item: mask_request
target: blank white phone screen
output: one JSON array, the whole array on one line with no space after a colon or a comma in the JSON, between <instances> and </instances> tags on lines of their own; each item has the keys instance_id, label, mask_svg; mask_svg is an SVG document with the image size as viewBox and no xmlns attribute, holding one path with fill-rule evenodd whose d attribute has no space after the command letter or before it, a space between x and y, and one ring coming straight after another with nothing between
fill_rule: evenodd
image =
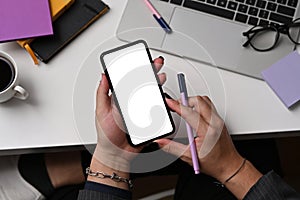
<instances>
[{"instance_id":1,"label":"blank white phone screen","mask_svg":"<svg viewBox=\"0 0 300 200\"><path fill-rule=\"evenodd\" d=\"M103 58L118 103L131 141L135 145L137 145L147 141L172 132L174 130L166 108L151 64L144 43L137 43L137 44L106 54Z\"/></svg>"}]
</instances>

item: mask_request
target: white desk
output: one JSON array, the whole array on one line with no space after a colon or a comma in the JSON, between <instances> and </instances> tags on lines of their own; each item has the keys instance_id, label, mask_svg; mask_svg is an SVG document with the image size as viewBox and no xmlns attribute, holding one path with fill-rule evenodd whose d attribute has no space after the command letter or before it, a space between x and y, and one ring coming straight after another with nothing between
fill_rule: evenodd
<instances>
[{"instance_id":1,"label":"white desk","mask_svg":"<svg viewBox=\"0 0 300 200\"><path fill-rule=\"evenodd\" d=\"M52 60L47 65L42 63L39 67L35 67L28 54L14 42L4 44L0 44L0 50L4 51L11 55L15 60L19 68L20 84L26 88L30 94L30 98L26 101L13 100L4 104L0 104L0 150L11 150L65 146L80 145L85 142L78 136L72 108L73 87L82 62L87 56L90 51L108 38L115 34L124 9L127 1L121 0L105 0L112 10L93 24L71 43ZM278 132L293 131L300 130L300 104L293 109L288 111L267 85L262 81L250 78L226 71L220 70L224 85L225 91L225 106L217 106L220 111L226 113L226 123L232 135L257 133ZM92 136L87 143L92 143L97 141ZM211 67L207 67L202 73L209 73Z\"/></svg>"}]
</instances>

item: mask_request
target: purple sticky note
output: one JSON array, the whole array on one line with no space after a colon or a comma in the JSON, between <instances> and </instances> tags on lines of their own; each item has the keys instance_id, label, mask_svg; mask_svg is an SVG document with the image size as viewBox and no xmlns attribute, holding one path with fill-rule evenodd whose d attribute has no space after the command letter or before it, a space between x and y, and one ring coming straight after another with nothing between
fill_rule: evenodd
<instances>
[{"instance_id":1,"label":"purple sticky note","mask_svg":"<svg viewBox=\"0 0 300 200\"><path fill-rule=\"evenodd\" d=\"M293 52L289 54L268 68L261 73L264 79L277 95L285 105L287 107L291 106L300 100L300 56L297 51L293 51Z\"/></svg>"},{"instance_id":2,"label":"purple sticky note","mask_svg":"<svg viewBox=\"0 0 300 200\"><path fill-rule=\"evenodd\" d=\"M52 23L50 8L48 0L0 0L0 42L13 40L20 39L29 38L39 36L49 35L53 34Z\"/></svg>"}]
</instances>

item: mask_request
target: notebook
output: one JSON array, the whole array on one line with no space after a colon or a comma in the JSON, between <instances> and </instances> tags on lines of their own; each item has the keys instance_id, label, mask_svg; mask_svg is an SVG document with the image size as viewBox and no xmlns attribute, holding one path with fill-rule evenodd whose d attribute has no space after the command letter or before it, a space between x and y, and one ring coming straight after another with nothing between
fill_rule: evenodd
<instances>
[{"instance_id":1,"label":"notebook","mask_svg":"<svg viewBox=\"0 0 300 200\"><path fill-rule=\"evenodd\" d=\"M49 0L50 8L51 13L52 21L53 22L60 16L73 4L75 0ZM36 38L31 38L27 39L19 40L16 42L22 47L26 49L26 50L29 54L36 65L39 63L37 58L32 50L30 46L30 43Z\"/></svg>"},{"instance_id":2,"label":"notebook","mask_svg":"<svg viewBox=\"0 0 300 200\"><path fill-rule=\"evenodd\" d=\"M300 17L299 1L291 0L150 0L161 15L169 24L173 31L171 34L167 34L159 25L155 20L143 0L130 0L127 4L126 8L119 25L117 33L118 38L124 41L133 41L137 38L147 41L150 47L191 59L211 64L220 68L257 78L262 79L261 72L262 71L294 50L295 45L291 42L286 34L281 34L277 47L270 51L266 52L258 52L249 47L246 48L242 46L247 39L241 34L255 25L274 24L288 23L295 19ZM265 41L274 40L271 34Z\"/></svg>"},{"instance_id":3,"label":"notebook","mask_svg":"<svg viewBox=\"0 0 300 200\"><path fill-rule=\"evenodd\" d=\"M33 37L49 35L53 34L52 23L50 9L48 0L0 0L0 42L2 42Z\"/></svg>"},{"instance_id":4,"label":"notebook","mask_svg":"<svg viewBox=\"0 0 300 200\"><path fill-rule=\"evenodd\" d=\"M54 34L50 36L40 37L31 42L30 46L33 51L39 60L45 63L49 62L55 55L65 47L95 21L103 15L108 12L109 6L100 0L75 0L72 6L61 15L53 24Z\"/></svg>"}]
</instances>

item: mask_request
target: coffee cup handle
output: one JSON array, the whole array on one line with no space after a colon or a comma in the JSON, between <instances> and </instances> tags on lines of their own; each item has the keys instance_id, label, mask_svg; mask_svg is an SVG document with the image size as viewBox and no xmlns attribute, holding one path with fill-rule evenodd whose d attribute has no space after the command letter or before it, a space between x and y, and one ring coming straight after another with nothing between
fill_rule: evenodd
<instances>
[{"instance_id":1,"label":"coffee cup handle","mask_svg":"<svg viewBox=\"0 0 300 200\"><path fill-rule=\"evenodd\" d=\"M14 89L16 92L14 96L14 97L19 99L22 100L26 100L28 98L29 94L25 89L20 86L15 86Z\"/></svg>"}]
</instances>

